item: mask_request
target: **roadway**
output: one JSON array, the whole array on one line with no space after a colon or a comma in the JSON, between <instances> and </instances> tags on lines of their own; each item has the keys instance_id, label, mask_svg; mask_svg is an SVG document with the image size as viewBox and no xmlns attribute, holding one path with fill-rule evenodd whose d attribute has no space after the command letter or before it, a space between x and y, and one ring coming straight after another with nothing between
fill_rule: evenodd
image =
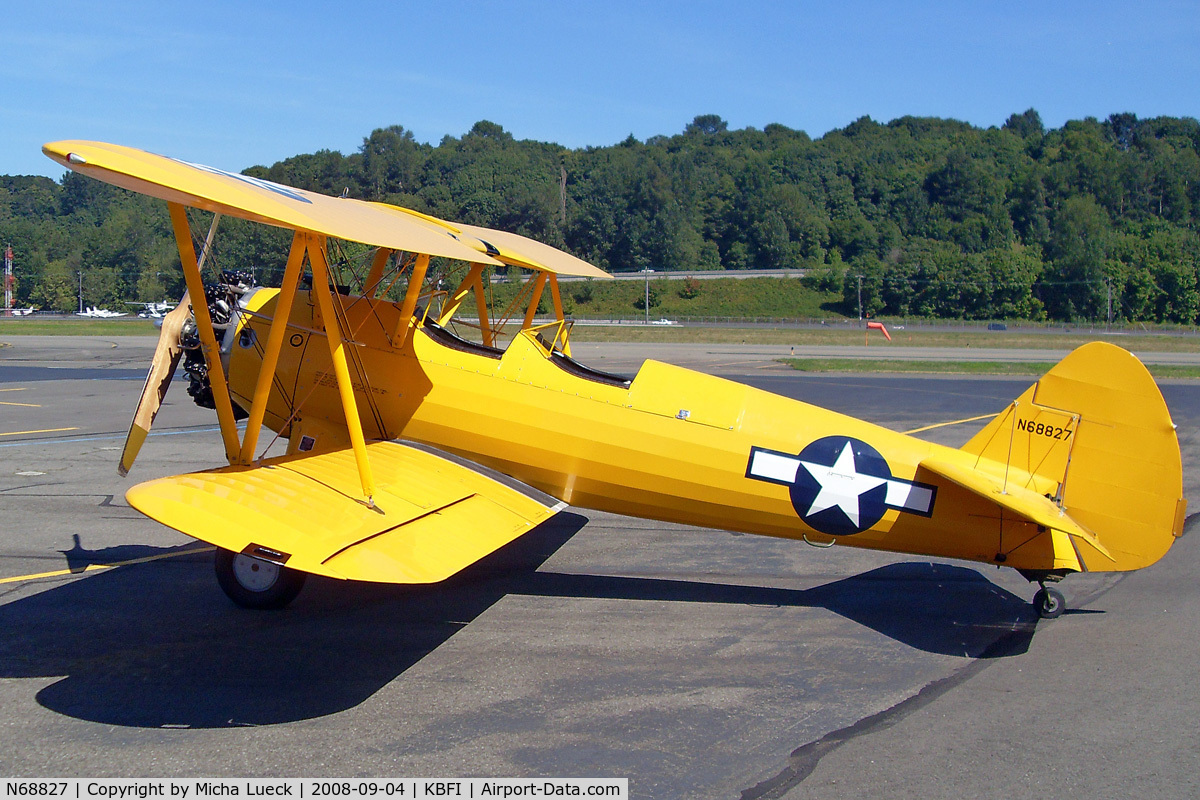
<instances>
[{"instance_id":1,"label":"roadway","mask_svg":"<svg viewBox=\"0 0 1200 800\"><path fill-rule=\"evenodd\" d=\"M702 270L690 272L673 270L669 271L631 272L610 272L611 279L645 281L648 276L650 280L680 280L691 278L702 280L727 278L734 279L743 279L764 277L777 278L804 278L810 271L806 269L760 270ZM568 282L590 280L590 278L563 275L558 278L559 282ZM507 282L508 276L493 276L491 280L497 282Z\"/></svg>"},{"instance_id":2,"label":"roadway","mask_svg":"<svg viewBox=\"0 0 1200 800\"><path fill-rule=\"evenodd\" d=\"M1194 669L1200 654L1200 542L1186 535L1158 565L1127 577L1075 576L1062 585L1073 610L1054 622L1037 622L1028 604L1031 586L1008 571L695 529L573 509L445 584L420 590L311 580L292 608L273 614L233 608L214 583L210 555L191 540L140 516L126 505L115 462L153 343L143 338L10 337L0 352L0 770L5 776L629 776L634 798L891 796L923 798L1039 794L1061 797L1195 797L1200 749ZM996 411L1025 387L1027 380L844 375L804 376L781 369L762 353L722 344L700 354L665 345L655 353L900 429ZM176 384L131 477L142 480L217 464L223 459L212 413L197 408ZM1200 396L1193 382L1169 381L1162 386L1181 433L1187 494L1197 497ZM615 345L587 345L584 359L611 369L639 357ZM922 435L959 445L974 429L962 424Z\"/></svg>"}]
</instances>

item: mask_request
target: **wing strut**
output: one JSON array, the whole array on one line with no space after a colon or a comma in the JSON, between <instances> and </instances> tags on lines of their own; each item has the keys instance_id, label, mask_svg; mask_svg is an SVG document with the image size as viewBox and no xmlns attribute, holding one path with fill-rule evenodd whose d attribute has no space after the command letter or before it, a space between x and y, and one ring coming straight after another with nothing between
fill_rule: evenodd
<instances>
[{"instance_id":1,"label":"wing strut","mask_svg":"<svg viewBox=\"0 0 1200 800\"><path fill-rule=\"evenodd\" d=\"M240 453L240 463L247 466L252 463L278 361L298 284L300 280L308 238L298 230L294 236L264 352Z\"/></svg>"},{"instance_id":2,"label":"wing strut","mask_svg":"<svg viewBox=\"0 0 1200 800\"><path fill-rule=\"evenodd\" d=\"M362 294L370 300L374 300L383 277L384 269L388 259L394 251L383 247L376 248L371 267L363 287Z\"/></svg>"},{"instance_id":3,"label":"wing strut","mask_svg":"<svg viewBox=\"0 0 1200 800\"><path fill-rule=\"evenodd\" d=\"M522 330L531 328L543 290L547 282L548 273L540 271L534 280L534 287L524 321L522 326Z\"/></svg>"},{"instance_id":4,"label":"wing strut","mask_svg":"<svg viewBox=\"0 0 1200 800\"><path fill-rule=\"evenodd\" d=\"M557 321L561 323L565 322L565 316L556 274L550 273L548 276L548 281L551 291L551 295L554 309ZM569 326L562 326L562 340L561 347L563 352L567 357L571 356L569 340Z\"/></svg>"},{"instance_id":5,"label":"wing strut","mask_svg":"<svg viewBox=\"0 0 1200 800\"><path fill-rule=\"evenodd\" d=\"M448 324L460 307L468 292L475 288L476 284L481 283L481 275L486 265L478 263L473 263L468 274L453 293L448 297L442 309L437 324L444 326Z\"/></svg>"},{"instance_id":6,"label":"wing strut","mask_svg":"<svg viewBox=\"0 0 1200 800\"><path fill-rule=\"evenodd\" d=\"M306 237L309 260L313 274L313 290L316 294L320 305L323 326L329 347L347 427L354 453L363 492L368 506L374 508L375 485L366 450L365 439L357 407L344 349L344 345L329 286L329 274L323 239L319 235L308 233ZM287 320L277 314L275 318ZM426 265L429 256L424 256Z\"/></svg>"},{"instance_id":7,"label":"wing strut","mask_svg":"<svg viewBox=\"0 0 1200 800\"><path fill-rule=\"evenodd\" d=\"M486 346L491 347L495 346L495 336L492 329L485 290L482 280L482 271L475 278L474 288L476 297L477 312L482 336L482 343Z\"/></svg>"},{"instance_id":8,"label":"wing strut","mask_svg":"<svg viewBox=\"0 0 1200 800\"><path fill-rule=\"evenodd\" d=\"M392 338L393 347L403 349L412 326L412 317L422 290L430 259L429 254L419 254L410 274L407 290Z\"/></svg>"},{"instance_id":9,"label":"wing strut","mask_svg":"<svg viewBox=\"0 0 1200 800\"><path fill-rule=\"evenodd\" d=\"M235 418L222 364L219 345L216 340L208 307L202 278L193 245L185 206L169 201L168 206L181 261L206 364L228 462L232 465L237 462L240 450Z\"/></svg>"}]
</instances>

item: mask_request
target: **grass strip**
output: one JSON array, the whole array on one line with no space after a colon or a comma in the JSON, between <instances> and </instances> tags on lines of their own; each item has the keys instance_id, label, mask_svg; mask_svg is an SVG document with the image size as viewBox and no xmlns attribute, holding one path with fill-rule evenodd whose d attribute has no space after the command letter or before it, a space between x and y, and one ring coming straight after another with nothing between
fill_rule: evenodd
<instances>
[{"instance_id":1,"label":"grass strip","mask_svg":"<svg viewBox=\"0 0 1200 800\"><path fill-rule=\"evenodd\" d=\"M902 373L1041 376L1046 373L1053 365L1049 363L1023 362L879 360L865 359L828 359L787 358L778 360L798 371L809 372ZM1148 370L1155 378L1200 378L1200 367L1169 365L1147 365Z\"/></svg>"},{"instance_id":2,"label":"grass strip","mask_svg":"<svg viewBox=\"0 0 1200 800\"><path fill-rule=\"evenodd\" d=\"M831 328L704 326L647 326L638 324L608 325L575 324L571 332L572 342L607 342L732 344L864 346L863 330ZM893 332L894 346L1070 350L1089 341L1107 341L1129 350L1163 352L1200 352L1200 336L1169 334L1114 334L1049 331L1042 333L921 330ZM877 335L867 340L872 346L885 347L890 344Z\"/></svg>"},{"instance_id":3,"label":"grass strip","mask_svg":"<svg viewBox=\"0 0 1200 800\"><path fill-rule=\"evenodd\" d=\"M48 335L81 336L95 335L110 336L133 336L158 335L158 330L152 321L140 319L116 320L62 319L58 320L8 320L0 321L0 335L10 336L17 335Z\"/></svg>"}]
</instances>

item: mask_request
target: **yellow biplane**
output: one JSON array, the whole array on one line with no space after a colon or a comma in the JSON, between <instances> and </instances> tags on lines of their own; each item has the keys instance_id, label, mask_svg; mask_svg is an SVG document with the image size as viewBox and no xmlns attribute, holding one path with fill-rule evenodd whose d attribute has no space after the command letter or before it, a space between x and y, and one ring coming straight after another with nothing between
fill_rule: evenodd
<instances>
[{"instance_id":1,"label":"yellow biplane","mask_svg":"<svg viewBox=\"0 0 1200 800\"><path fill-rule=\"evenodd\" d=\"M570 505L641 517L759 534L1008 566L1041 585L1033 602L1042 617L1056 617L1066 607L1061 593L1045 585L1076 571L1133 571L1156 562L1180 534L1185 514L1180 449L1168 409L1152 377L1133 355L1108 343L1090 343L1069 354L960 449L948 448L741 384L650 360L631 379L589 368L573 359L557 278L607 274L564 252L518 235L444 221L395 206L327 196L120 146L64 140L44 146L47 156L82 174L167 201L187 284L186 298L164 319L159 345L122 455L120 473L129 471L183 354L193 396L216 410L229 465L137 484L126 495L131 505L157 521L217 546L216 577L233 602L250 607L281 607L294 599L307 573L351 580L402 583L441 582ZM259 288L233 274L206 285L200 269L222 215L289 229L294 233L280 288ZM501 266L533 271L519 298L525 312L507 342L486 301L485 270ZM370 264L356 294L336 284L330 254L341 241L366 246ZM452 292L427 288L431 258L465 264L465 277ZM190 207L214 213L199 257L186 210ZM286 455L266 458L258 450L263 425L288 440ZM539 302L548 291L555 319L535 325ZM458 314L474 293L476 318Z\"/></svg>"}]
</instances>

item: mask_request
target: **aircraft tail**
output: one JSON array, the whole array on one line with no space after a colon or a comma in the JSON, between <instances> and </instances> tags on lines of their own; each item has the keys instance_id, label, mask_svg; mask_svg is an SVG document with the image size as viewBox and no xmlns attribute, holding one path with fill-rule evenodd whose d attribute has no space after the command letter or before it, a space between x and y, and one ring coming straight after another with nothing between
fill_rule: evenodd
<instances>
[{"instance_id":1,"label":"aircraft tail","mask_svg":"<svg viewBox=\"0 0 1200 800\"><path fill-rule=\"evenodd\" d=\"M1085 531L1070 536L1083 569L1096 571L1128 571L1148 566L1162 557L1181 533L1187 504L1182 494L1182 464L1176 431L1165 402L1151 375L1134 355L1109 343L1095 342L1077 348L1041 378L961 449L977 457L975 471L1050 499L1068 519L1051 527Z\"/></svg>"}]
</instances>

